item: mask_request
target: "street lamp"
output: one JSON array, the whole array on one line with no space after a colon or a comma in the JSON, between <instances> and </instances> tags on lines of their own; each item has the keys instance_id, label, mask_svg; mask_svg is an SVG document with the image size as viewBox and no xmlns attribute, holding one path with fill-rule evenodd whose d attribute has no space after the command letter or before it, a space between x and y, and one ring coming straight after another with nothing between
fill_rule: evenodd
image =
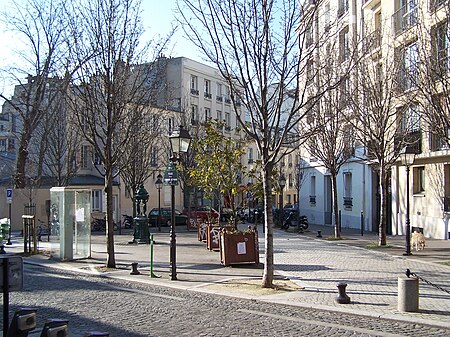
<instances>
[{"instance_id":1,"label":"street lamp","mask_svg":"<svg viewBox=\"0 0 450 337\"><path fill-rule=\"evenodd\" d=\"M410 217L410 210L409 187L409 174L410 168L413 164L415 159L416 153L411 147L405 147L401 154L401 160L403 165L406 166L406 239L406 249L403 255L407 256L412 255L411 250L411 244L410 240L411 240Z\"/></svg>"},{"instance_id":2,"label":"street lamp","mask_svg":"<svg viewBox=\"0 0 450 337\"><path fill-rule=\"evenodd\" d=\"M160 194L163 184L162 178L163 178L161 174L158 174L157 179L155 182L156 187L158 191L158 213L157 222L158 230L160 233L161 229L161 209Z\"/></svg>"},{"instance_id":3,"label":"street lamp","mask_svg":"<svg viewBox=\"0 0 450 337\"><path fill-rule=\"evenodd\" d=\"M172 152L172 156L164 177L165 183L171 185L171 219L170 242L170 256L171 280L177 280L176 265L176 245L175 222L175 187L178 183L178 173L175 164L177 161L181 163L181 157L178 156L182 153L187 153L190 144L191 138L188 131L181 126L180 126L178 130L174 130L169 137Z\"/></svg>"},{"instance_id":4,"label":"street lamp","mask_svg":"<svg viewBox=\"0 0 450 337\"><path fill-rule=\"evenodd\" d=\"M283 212L283 190L286 185L286 179L284 175L282 174L281 174L278 181L280 189L279 206L279 222L281 226L283 219L284 221Z\"/></svg>"}]
</instances>

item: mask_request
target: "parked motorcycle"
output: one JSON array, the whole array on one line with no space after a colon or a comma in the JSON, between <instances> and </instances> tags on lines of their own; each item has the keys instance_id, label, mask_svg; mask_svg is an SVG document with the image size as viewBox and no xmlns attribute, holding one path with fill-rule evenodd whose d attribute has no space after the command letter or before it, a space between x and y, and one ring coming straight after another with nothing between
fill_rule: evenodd
<instances>
[{"instance_id":1,"label":"parked motorcycle","mask_svg":"<svg viewBox=\"0 0 450 337\"><path fill-rule=\"evenodd\" d=\"M295 212L290 212L286 218L283 222L281 228L286 230L290 227L298 227L298 230L301 231L306 230L309 226L308 220L306 215L299 216L297 220L295 218Z\"/></svg>"},{"instance_id":2,"label":"parked motorcycle","mask_svg":"<svg viewBox=\"0 0 450 337\"><path fill-rule=\"evenodd\" d=\"M129 229L133 227L133 217L129 215L125 214L122 214L123 219L122 222L122 227L126 229Z\"/></svg>"},{"instance_id":3,"label":"parked motorcycle","mask_svg":"<svg viewBox=\"0 0 450 337\"><path fill-rule=\"evenodd\" d=\"M106 231L106 219L94 218L92 218L91 223L91 230L94 231ZM115 232L118 228L117 224L114 221L113 225L113 229Z\"/></svg>"}]
</instances>

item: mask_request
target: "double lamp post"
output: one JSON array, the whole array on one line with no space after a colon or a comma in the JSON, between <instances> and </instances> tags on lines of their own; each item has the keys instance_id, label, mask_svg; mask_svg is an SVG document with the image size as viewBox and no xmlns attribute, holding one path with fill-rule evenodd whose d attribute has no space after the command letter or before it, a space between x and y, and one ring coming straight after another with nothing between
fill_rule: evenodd
<instances>
[{"instance_id":1,"label":"double lamp post","mask_svg":"<svg viewBox=\"0 0 450 337\"><path fill-rule=\"evenodd\" d=\"M181 126L180 125L179 130L174 130L169 137L172 154L170 161L164 173L164 184L171 186L171 206L170 251L170 280L177 280L176 263L176 235L175 224L176 226L175 217L175 186L178 185L178 172L176 166L176 162L182 163L182 159L180 155L188 151L191 139L188 131ZM158 188L159 192L160 188ZM159 209L160 211L160 204Z\"/></svg>"},{"instance_id":2,"label":"double lamp post","mask_svg":"<svg viewBox=\"0 0 450 337\"><path fill-rule=\"evenodd\" d=\"M414 164L416 153L415 149L409 146L408 146L402 151L401 156L402 163L406 168L406 214L405 229L406 233L405 240L406 247L405 252L402 254L406 256L412 255L411 250L411 237L410 214L410 199L409 194L410 184L409 177L410 167Z\"/></svg>"}]
</instances>

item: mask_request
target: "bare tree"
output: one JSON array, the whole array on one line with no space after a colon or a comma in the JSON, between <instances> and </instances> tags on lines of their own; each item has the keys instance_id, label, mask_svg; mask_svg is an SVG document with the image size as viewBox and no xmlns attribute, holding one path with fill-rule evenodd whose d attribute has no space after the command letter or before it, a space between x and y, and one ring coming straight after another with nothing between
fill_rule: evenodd
<instances>
[{"instance_id":1,"label":"bare tree","mask_svg":"<svg viewBox=\"0 0 450 337\"><path fill-rule=\"evenodd\" d=\"M352 125L347 121L351 112L350 70L352 67L357 54L355 49L349 49L341 54L332 42L323 50L318 50L317 62L326 62L319 73L315 73L309 80L315 82L318 87L322 87L326 83L341 83L337 87L326 92L316 104L311 107L309 119L315 126L314 132L309 138L306 143L306 148L311 155L317 158L328 171L331 177L331 187L332 191L335 232L334 234L336 238L340 238L339 214L337 179L338 174L342 166L354 155L353 151L355 141L353 129Z\"/></svg>"},{"instance_id":2,"label":"bare tree","mask_svg":"<svg viewBox=\"0 0 450 337\"><path fill-rule=\"evenodd\" d=\"M140 15L140 0L96 0L83 2L83 7L74 8L78 16L73 16L70 29L77 38L73 48L73 54L77 57L73 62L81 65L73 81L75 90L73 111L76 116L82 134L102 163L104 179L104 188L106 195L107 247L107 267L115 268L113 224L113 178L119 174L120 166L120 159L124 154L124 150L136 145L131 141L135 130L140 130L138 125L144 118L141 113L133 113L144 110L137 108L137 104L146 98L143 94L144 84L151 74L145 72L145 67L133 66L141 63L147 49L140 47L140 41L143 31ZM159 55L166 44L154 44L153 54Z\"/></svg>"},{"instance_id":3,"label":"bare tree","mask_svg":"<svg viewBox=\"0 0 450 337\"><path fill-rule=\"evenodd\" d=\"M419 126L419 121L413 98L408 90L412 78L416 73L416 65L413 59L409 59L403 50L395 49L388 38L389 34L383 34L382 28L372 31L368 30L363 42L363 50L364 54L358 61L356 67L357 74L353 90L351 106L354 111L349 121L354 126L357 141L365 150L364 160L368 162L378 174L378 181L381 201L380 210L379 237L379 245L386 245L386 205L387 183L391 168L398 159L403 148L408 145L417 143L417 136L415 132Z\"/></svg>"},{"instance_id":4,"label":"bare tree","mask_svg":"<svg viewBox=\"0 0 450 337\"><path fill-rule=\"evenodd\" d=\"M5 22L8 28L23 40L22 48L15 51L22 63L2 69L5 74L10 77L11 83L17 83L14 96L10 98L0 92L0 97L11 105L20 119L20 135L14 179L14 185L18 188L24 188L26 184L26 168L34 131L38 128L42 120L52 107L52 102L56 96L54 84L57 80L59 88L67 86L67 74L71 74L66 59L68 44L66 13L64 7L64 2L45 0L28 0L21 3L17 2L5 14Z\"/></svg>"},{"instance_id":5,"label":"bare tree","mask_svg":"<svg viewBox=\"0 0 450 337\"><path fill-rule=\"evenodd\" d=\"M261 155L265 221L265 248L264 269L262 287L273 287L273 253L272 178L274 169L283 154L284 146L291 135L298 135L297 125L305 115L302 109L306 106L306 86L297 77L306 77L305 61L312 56L312 50L305 46L305 30L311 26L318 5L306 1L304 6L297 0L272 1L268 0L247 1L191 0L180 0L179 5L180 20L189 38L219 70L231 89L233 106L243 104L248 113L247 117L236 114L243 131L256 143ZM284 103L287 99L291 101L287 109ZM248 118L247 124L244 117Z\"/></svg>"}]
</instances>

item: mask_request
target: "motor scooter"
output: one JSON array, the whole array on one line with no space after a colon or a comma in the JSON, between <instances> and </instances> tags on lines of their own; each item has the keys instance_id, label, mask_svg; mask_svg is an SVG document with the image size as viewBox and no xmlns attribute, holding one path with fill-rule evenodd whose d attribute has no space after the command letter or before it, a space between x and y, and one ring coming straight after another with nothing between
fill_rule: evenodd
<instances>
[{"instance_id":1,"label":"motor scooter","mask_svg":"<svg viewBox=\"0 0 450 337\"><path fill-rule=\"evenodd\" d=\"M307 229L309 226L308 220L306 215L299 216L298 220L295 220L295 214L294 212L290 212L284 221L281 227L281 228L286 230L290 228L288 227L294 226L298 227L298 229L300 232Z\"/></svg>"}]
</instances>

